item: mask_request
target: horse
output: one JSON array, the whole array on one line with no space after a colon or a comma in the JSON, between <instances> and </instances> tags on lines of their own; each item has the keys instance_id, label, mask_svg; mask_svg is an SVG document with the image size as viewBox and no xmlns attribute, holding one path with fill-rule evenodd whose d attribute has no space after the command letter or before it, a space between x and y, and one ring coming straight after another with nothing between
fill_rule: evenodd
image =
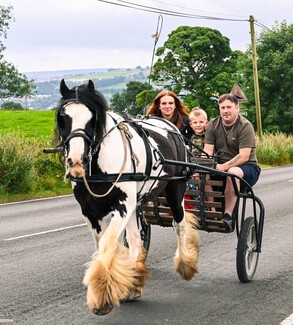
<instances>
[{"instance_id":1,"label":"horse","mask_svg":"<svg viewBox=\"0 0 293 325\"><path fill-rule=\"evenodd\" d=\"M69 89L63 78L60 83L61 98L56 110L56 131L60 141L59 146L64 148L65 175L70 178L73 192L94 238L95 250L86 268L83 283L87 288L87 305L96 315L106 315L116 306L120 306L121 302L135 300L141 297L146 279L151 275L146 263L147 253L144 249L138 227L136 210L138 202L147 201L163 192L174 217L173 225L177 239L177 246L174 258L175 270L186 280L190 280L198 271L198 236L196 220L184 214L183 198L186 187L186 167L180 165L164 164L164 160L168 159L185 162L187 158L187 149L181 134L173 124L164 119L155 117L131 118L116 113L110 110L104 97L95 87L93 81ZM121 239L124 233L127 245Z\"/></svg>"}]
</instances>

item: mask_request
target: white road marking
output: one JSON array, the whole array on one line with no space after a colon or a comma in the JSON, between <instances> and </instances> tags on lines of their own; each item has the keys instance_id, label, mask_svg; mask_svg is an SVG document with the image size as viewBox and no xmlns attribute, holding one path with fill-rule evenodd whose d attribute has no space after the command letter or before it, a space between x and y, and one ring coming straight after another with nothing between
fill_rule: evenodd
<instances>
[{"instance_id":1,"label":"white road marking","mask_svg":"<svg viewBox=\"0 0 293 325\"><path fill-rule=\"evenodd\" d=\"M293 312L292 314L280 323L280 325L292 325L293 323Z\"/></svg>"},{"instance_id":2,"label":"white road marking","mask_svg":"<svg viewBox=\"0 0 293 325\"><path fill-rule=\"evenodd\" d=\"M4 241L9 241L16 240L24 238L36 236L45 234L55 232L61 231L74 228L85 226L88 224L84 223L82 224L80 224L72 226L60 228L50 230L36 233L34 233L26 235L15 237L4 239Z\"/></svg>"}]
</instances>

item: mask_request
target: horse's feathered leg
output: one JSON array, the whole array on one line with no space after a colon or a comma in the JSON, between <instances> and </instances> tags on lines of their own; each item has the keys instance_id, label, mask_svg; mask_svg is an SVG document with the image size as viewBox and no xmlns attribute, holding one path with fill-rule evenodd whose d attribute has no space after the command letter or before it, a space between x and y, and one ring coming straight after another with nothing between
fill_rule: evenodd
<instances>
[{"instance_id":1,"label":"horse's feathered leg","mask_svg":"<svg viewBox=\"0 0 293 325\"><path fill-rule=\"evenodd\" d=\"M194 275L198 272L198 253L199 249L198 244L198 233L196 229L197 225L197 222L193 215L190 215L186 213L183 220L178 223L174 221L173 225L177 235L177 248L176 253L174 259L174 263L176 271L180 274L183 279L187 280L191 280Z\"/></svg>"},{"instance_id":2,"label":"horse's feathered leg","mask_svg":"<svg viewBox=\"0 0 293 325\"><path fill-rule=\"evenodd\" d=\"M119 306L122 300L129 296L130 289L135 281L138 274L136 270L136 260L129 255L128 248L119 243L118 239L127 221L127 218L121 218L119 214L111 219L109 226L100 240L99 247L88 266L83 282L88 287L87 296L87 304L93 312L99 315L103 315L111 311L114 306Z\"/></svg>"},{"instance_id":3,"label":"horse's feathered leg","mask_svg":"<svg viewBox=\"0 0 293 325\"><path fill-rule=\"evenodd\" d=\"M91 223L87 217L85 217L85 220L88 226L91 231L94 241L95 245L95 249L98 250L99 245L99 241L101 237L105 231L106 227L106 223L102 220L103 221L99 221L99 224L101 228L101 232L99 234L96 229L93 228Z\"/></svg>"},{"instance_id":4,"label":"horse's feathered leg","mask_svg":"<svg viewBox=\"0 0 293 325\"><path fill-rule=\"evenodd\" d=\"M132 217L129 221L126 228L126 238L129 249L129 254L136 259L136 269L137 275L133 284L133 286L130 290L129 295L125 300L127 301L131 301L135 300L139 298L143 292L145 281L150 275L146 265L146 252L142 244L141 238L139 230L137 226L136 212L135 210Z\"/></svg>"},{"instance_id":5,"label":"horse's feathered leg","mask_svg":"<svg viewBox=\"0 0 293 325\"><path fill-rule=\"evenodd\" d=\"M181 276L184 280L190 280L198 271L198 241L197 222L193 215L184 214L183 201L186 186L185 182L170 182L166 187L165 191L169 205L172 211L174 220L173 225L177 235L177 248L174 260L175 269Z\"/></svg>"}]
</instances>

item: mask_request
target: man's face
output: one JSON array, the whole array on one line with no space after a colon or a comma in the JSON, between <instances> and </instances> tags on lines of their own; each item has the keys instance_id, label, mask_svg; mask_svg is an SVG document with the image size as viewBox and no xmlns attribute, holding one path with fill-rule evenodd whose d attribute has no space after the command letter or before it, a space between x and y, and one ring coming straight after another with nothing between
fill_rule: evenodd
<instances>
[{"instance_id":1,"label":"man's face","mask_svg":"<svg viewBox=\"0 0 293 325\"><path fill-rule=\"evenodd\" d=\"M235 104L235 103L231 101L226 99L221 103L219 104L220 114L222 118L223 123L226 125L232 125L236 120L238 116L239 110L239 106Z\"/></svg>"}]
</instances>

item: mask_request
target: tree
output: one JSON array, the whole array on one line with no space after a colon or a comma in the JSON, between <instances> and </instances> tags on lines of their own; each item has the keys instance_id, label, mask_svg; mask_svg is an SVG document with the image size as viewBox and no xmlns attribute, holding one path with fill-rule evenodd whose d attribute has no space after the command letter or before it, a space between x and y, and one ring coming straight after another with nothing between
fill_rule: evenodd
<instances>
[{"instance_id":1,"label":"tree","mask_svg":"<svg viewBox=\"0 0 293 325\"><path fill-rule=\"evenodd\" d=\"M3 55L2 53L5 49L5 47L1 38L6 38L7 36L7 31L9 28L9 22L13 19L11 14L13 7L11 6L6 7L2 6L0 6L0 61L3 57Z\"/></svg>"},{"instance_id":2,"label":"tree","mask_svg":"<svg viewBox=\"0 0 293 325\"><path fill-rule=\"evenodd\" d=\"M5 102L5 103L1 105L1 109L4 110L22 110L24 109L20 103L10 102Z\"/></svg>"},{"instance_id":3,"label":"tree","mask_svg":"<svg viewBox=\"0 0 293 325\"><path fill-rule=\"evenodd\" d=\"M292 91L293 69L293 24L288 26L284 20L282 23L276 23L272 30L263 30L260 35L257 41L256 50L258 59L257 63L259 84L261 113L263 129L268 132L283 132L289 134L293 134L293 102ZM252 70L251 48L246 51L247 55L239 65L239 71L243 74L244 80L243 90L249 100L247 113L249 119L255 123L255 107L254 88Z\"/></svg>"},{"instance_id":4,"label":"tree","mask_svg":"<svg viewBox=\"0 0 293 325\"><path fill-rule=\"evenodd\" d=\"M156 54L159 58L154 65L150 78L155 84L172 90L184 99L185 104L191 107L200 105L209 112L212 116L218 114L218 110L210 98L231 90L234 83L242 81L236 70L236 65L238 58L244 54L239 51L232 51L229 44L229 39L216 30L204 27L179 26L176 30L172 31L164 45L156 50Z\"/></svg>"},{"instance_id":5,"label":"tree","mask_svg":"<svg viewBox=\"0 0 293 325\"><path fill-rule=\"evenodd\" d=\"M147 82L142 83L138 81L130 81L126 86L126 90L123 90L121 94L117 93L113 95L110 101L110 105L113 110L120 113L125 112L133 116L145 113L145 106L141 102L137 103L136 96L146 90L151 90L153 86L150 86Z\"/></svg>"},{"instance_id":6,"label":"tree","mask_svg":"<svg viewBox=\"0 0 293 325\"><path fill-rule=\"evenodd\" d=\"M26 76L20 74L13 64L7 62L3 60L0 63L0 97L2 101L3 101L12 97L24 97L28 96L32 93L35 88L33 84L29 81Z\"/></svg>"},{"instance_id":7,"label":"tree","mask_svg":"<svg viewBox=\"0 0 293 325\"><path fill-rule=\"evenodd\" d=\"M5 7L0 5L0 98L3 102L6 99L13 97L27 97L32 94L35 87L32 82L28 80L26 76L19 73L17 69L13 64L8 62L4 60L4 56L3 54L5 47L1 38L7 38L7 31L9 27L9 23L12 19L12 6Z\"/></svg>"}]
</instances>

